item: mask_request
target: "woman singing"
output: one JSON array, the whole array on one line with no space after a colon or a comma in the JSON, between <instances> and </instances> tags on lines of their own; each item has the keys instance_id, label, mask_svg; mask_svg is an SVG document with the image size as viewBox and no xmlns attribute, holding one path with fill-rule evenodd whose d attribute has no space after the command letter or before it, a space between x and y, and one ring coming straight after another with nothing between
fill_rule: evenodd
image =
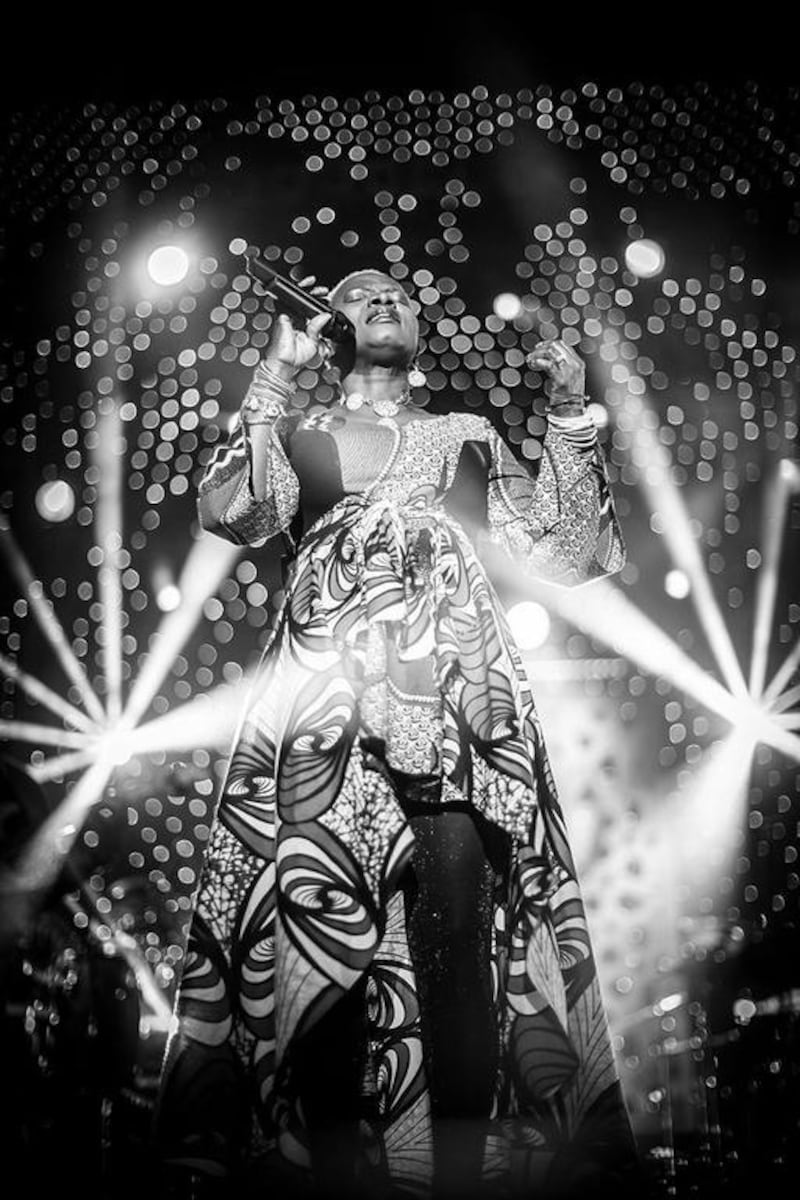
<instances>
[{"instance_id":1,"label":"woman singing","mask_svg":"<svg viewBox=\"0 0 800 1200\"><path fill-rule=\"evenodd\" d=\"M217 448L199 488L203 528L239 543L260 546L280 534L291 555L284 602L233 747L199 890L162 1090L159 1125L166 1156L202 1178L228 1180L236 1196L527 1197L614 1194L634 1157L572 858L534 703L517 648L475 546L499 547L522 571L572 586L620 569L625 557L594 426L584 411L584 366L573 350L557 339L540 344L528 361L551 379L548 429L537 471L520 465L487 418L464 411L432 416L410 402L419 329L409 296L381 271L361 270L340 281L328 299L355 327L354 363L342 382L339 403L292 409L293 376L325 348L323 314L300 332L281 316L228 442Z\"/></svg>"}]
</instances>

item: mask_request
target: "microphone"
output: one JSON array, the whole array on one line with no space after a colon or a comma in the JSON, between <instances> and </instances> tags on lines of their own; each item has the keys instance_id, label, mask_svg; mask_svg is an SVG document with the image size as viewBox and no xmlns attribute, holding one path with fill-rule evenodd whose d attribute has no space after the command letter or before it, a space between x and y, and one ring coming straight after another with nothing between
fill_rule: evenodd
<instances>
[{"instance_id":1,"label":"microphone","mask_svg":"<svg viewBox=\"0 0 800 1200\"><path fill-rule=\"evenodd\" d=\"M336 343L345 344L352 341L354 337L353 325L345 315L333 309L325 300L302 289L291 279L281 275L253 250L246 250L247 273L263 284L276 300L291 313L305 320L309 319L322 313L331 314L332 318L323 328L322 336Z\"/></svg>"}]
</instances>

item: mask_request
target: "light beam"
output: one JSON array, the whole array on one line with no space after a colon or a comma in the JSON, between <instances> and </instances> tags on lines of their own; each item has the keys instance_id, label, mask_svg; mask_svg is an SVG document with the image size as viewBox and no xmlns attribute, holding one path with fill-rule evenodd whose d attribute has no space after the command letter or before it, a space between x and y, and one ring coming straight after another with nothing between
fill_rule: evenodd
<instances>
[{"instance_id":1,"label":"light beam","mask_svg":"<svg viewBox=\"0 0 800 1200\"><path fill-rule=\"evenodd\" d=\"M786 473L778 467L767 485L766 493L762 537L762 563L757 576L755 613L749 690L754 698L759 698L763 692L766 673L769 646L777 589L782 539L786 521L789 484Z\"/></svg>"},{"instance_id":2,"label":"light beam","mask_svg":"<svg viewBox=\"0 0 800 1200\"><path fill-rule=\"evenodd\" d=\"M14 682L34 700L40 703L55 715L60 716L74 728L90 731L94 731L98 728L88 717L34 677L18 667L16 663L0 654L0 672Z\"/></svg>"},{"instance_id":3,"label":"light beam","mask_svg":"<svg viewBox=\"0 0 800 1200\"><path fill-rule=\"evenodd\" d=\"M98 571L98 582L102 607L101 626L103 634L101 651L107 694L108 721L115 723L122 713L122 631L123 593L120 579L119 558L122 547L122 503L124 443L118 405L111 410L102 416L98 425L94 461L98 469L98 491L95 512L95 527L102 558Z\"/></svg>"},{"instance_id":4,"label":"light beam","mask_svg":"<svg viewBox=\"0 0 800 1200\"><path fill-rule=\"evenodd\" d=\"M10 529L0 527L0 548L41 629L53 648L65 672L79 691L88 712L98 723L104 724L106 720L105 713L69 643L51 604L45 598L41 582L35 579L29 566Z\"/></svg>"},{"instance_id":5,"label":"light beam","mask_svg":"<svg viewBox=\"0 0 800 1200\"><path fill-rule=\"evenodd\" d=\"M697 539L691 527L689 515L671 475L672 458L647 424L639 418L635 422L632 443L632 460L639 469L639 480L651 510L663 519L663 536L676 567L684 572L690 582L690 593L699 620L730 691L736 696L744 698L748 695L747 685L729 633L712 590L698 547Z\"/></svg>"},{"instance_id":6,"label":"light beam","mask_svg":"<svg viewBox=\"0 0 800 1200\"><path fill-rule=\"evenodd\" d=\"M761 705L757 704L748 696L735 696L691 658L653 621L648 617L605 577L579 587L558 586L530 575L526 581L528 595L616 653L622 654L650 674L663 677L735 726L750 729L758 740L770 745L800 763L800 738L779 725ZM494 576L519 590L520 566L501 551L483 550ZM587 600L587 589L591 589L591 600Z\"/></svg>"},{"instance_id":7,"label":"light beam","mask_svg":"<svg viewBox=\"0 0 800 1200\"><path fill-rule=\"evenodd\" d=\"M800 663L800 637L790 653L784 661L763 693L762 700L766 703L770 703L780 694Z\"/></svg>"},{"instance_id":8,"label":"light beam","mask_svg":"<svg viewBox=\"0 0 800 1200\"><path fill-rule=\"evenodd\" d=\"M159 626L151 652L131 691L119 727L124 730L132 730L146 711L180 650L193 631L201 615L204 602L212 595L242 549L213 535L203 534L190 549L178 585L182 598L181 607L167 614Z\"/></svg>"},{"instance_id":9,"label":"light beam","mask_svg":"<svg viewBox=\"0 0 800 1200\"><path fill-rule=\"evenodd\" d=\"M20 889L33 891L46 887L55 879L63 864L85 819L86 814L101 795L113 770L114 764L109 758L101 756L94 761L73 787L62 802L37 830L27 846L15 871Z\"/></svg>"},{"instance_id":10,"label":"light beam","mask_svg":"<svg viewBox=\"0 0 800 1200\"><path fill-rule=\"evenodd\" d=\"M90 739L86 735L36 723L15 721L0 720L0 738L23 741L39 745L47 745L62 746L80 749L85 748Z\"/></svg>"}]
</instances>

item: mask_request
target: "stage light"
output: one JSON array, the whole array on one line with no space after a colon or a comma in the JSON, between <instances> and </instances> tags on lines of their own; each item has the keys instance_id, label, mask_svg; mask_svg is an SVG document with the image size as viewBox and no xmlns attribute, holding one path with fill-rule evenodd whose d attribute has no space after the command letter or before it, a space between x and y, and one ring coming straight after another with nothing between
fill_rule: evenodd
<instances>
[{"instance_id":1,"label":"stage light","mask_svg":"<svg viewBox=\"0 0 800 1200\"><path fill-rule=\"evenodd\" d=\"M520 299L516 294L507 292L498 294L493 301L493 310L496 316L505 321L512 321L519 316L522 311L522 304Z\"/></svg>"},{"instance_id":2,"label":"stage light","mask_svg":"<svg viewBox=\"0 0 800 1200\"><path fill-rule=\"evenodd\" d=\"M151 253L148 259L147 266L148 273L153 282L161 286L172 286L182 281L188 273L189 267L189 258L182 248L172 245L166 245L158 248Z\"/></svg>"},{"instance_id":3,"label":"stage light","mask_svg":"<svg viewBox=\"0 0 800 1200\"><path fill-rule=\"evenodd\" d=\"M99 743L99 756L114 766L121 766L128 762L133 755L134 751L133 735L127 732L121 733L114 731L102 737Z\"/></svg>"},{"instance_id":4,"label":"stage light","mask_svg":"<svg viewBox=\"0 0 800 1200\"><path fill-rule=\"evenodd\" d=\"M607 426L609 422L609 416L608 412L604 406L593 402L586 405L586 413L591 419L596 428L603 428Z\"/></svg>"},{"instance_id":5,"label":"stage light","mask_svg":"<svg viewBox=\"0 0 800 1200\"><path fill-rule=\"evenodd\" d=\"M663 249L656 241L649 239L640 239L630 243L625 249L625 261L628 268L633 274L640 278L651 278L657 275L663 270L665 263L665 255Z\"/></svg>"},{"instance_id":6,"label":"stage light","mask_svg":"<svg viewBox=\"0 0 800 1200\"><path fill-rule=\"evenodd\" d=\"M608 647L616 654L622 654L653 676L664 678L734 726L740 743L749 740L741 736L743 730L753 739L748 755L757 741L771 745L800 763L800 738L781 726L780 722L747 694L731 691L709 673L660 627L607 579L598 579L582 587L563 587L528 574L524 580L529 595L552 612ZM518 590L521 582L520 566L501 551L494 551L488 543L482 550L493 576Z\"/></svg>"},{"instance_id":7,"label":"stage light","mask_svg":"<svg viewBox=\"0 0 800 1200\"><path fill-rule=\"evenodd\" d=\"M532 650L541 647L546 641L550 631L550 620L548 612L541 604L531 601L522 601L511 606L508 612L508 619L515 641L521 650Z\"/></svg>"},{"instance_id":8,"label":"stage light","mask_svg":"<svg viewBox=\"0 0 800 1200\"><path fill-rule=\"evenodd\" d=\"M62 480L55 480L43 484L37 491L35 498L35 504L39 513L44 519L54 523L63 522L71 516L75 508L75 493L69 484Z\"/></svg>"},{"instance_id":9,"label":"stage light","mask_svg":"<svg viewBox=\"0 0 800 1200\"><path fill-rule=\"evenodd\" d=\"M161 612L168 613L174 611L178 608L181 602L181 593L179 588L174 584L170 583L160 587L156 595L156 603Z\"/></svg>"},{"instance_id":10,"label":"stage light","mask_svg":"<svg viewBox=\"0 0 800 1200\"><path fill-rule=\"evenodd\" d=\"M667 594L673 598L678 599L682 599L688 596L691 589L691 585L688 576L681 570L677 569L673 569L666 573L664 584L664 588Z\"/></svg>"},{"instance_id":11,"label":"stage light","mask_svg":"<svg viewBox=\"0 0 800 1200\"><path fill-rule=\"evenodd\" d=\"M654 1005L653 1010L654 1015L661 1016L678 1008L685 1003L686 999L685 993L680 992L678 993L672 993L662 998Z\"/></svg>"},{"instance_id":12,"label":"stage light","mask_svg":"<svg viewBox=\"0 0 800 1200\"><path fill-rule=\"evenodd\" d=\"M779 464L779 472L782 482L788 486L794 492L800 491L800 464L794 460L788 459L782 459Z\"/></svg>"},{"instance_id":13,"label":"stage light","mask_svg":"<svg viewBox=\"0 0 800 1200\"><path fill-rule=\"evenodd\" d=\"M735 1001L733 1005L733 1010L734 1018L737 1024L747 1025L757 1014L757 1006L751 999L745 998L740 998Z\"/></svg>"}]
</instances>

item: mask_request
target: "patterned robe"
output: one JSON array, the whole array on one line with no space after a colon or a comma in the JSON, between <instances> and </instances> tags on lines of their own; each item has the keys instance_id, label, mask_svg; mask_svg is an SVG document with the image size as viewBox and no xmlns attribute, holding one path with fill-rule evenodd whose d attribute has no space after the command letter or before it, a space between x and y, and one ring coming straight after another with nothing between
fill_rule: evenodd
<instances>
[{"instance_id":1,"label":"patterned robe","mask_svg":"<svg viewBox=\"0 0 800 1200\"><path fill-rule=\"evenodd\" d=\"M475 545L488 541L511 555L520 569L570 586L621 568L624 552L595 435L572 439L550 427L536 472L520 465L486 418L465 412L368 425L339 408L281 417L267 434L266 474L254 479L249 434L241 425L215 452L201 485L201 512L206 527L241 544L258 545L281 533L294 554L283 603L233 748L202 875L163 1082L160 1122L169 1157L213 1173L235 1171L236 1160L286 1159L303 1172L309 1165L308 1135L292 1078L292 1045L358 982L365 990L365 1041L362 1059L364 1179L383 1178L401 1194L426 1195L431 1183L431 1110L415 977L399 881L414 853L414 837L399 794L468 804L507 836L508 858L494 878L491 923L491 986L499 1053L482 1177L529 1195L572 1147L622 1145L629 1133L604 1015L579 887L537 715L518 650Z\"/></svg>"}]
</instances>

